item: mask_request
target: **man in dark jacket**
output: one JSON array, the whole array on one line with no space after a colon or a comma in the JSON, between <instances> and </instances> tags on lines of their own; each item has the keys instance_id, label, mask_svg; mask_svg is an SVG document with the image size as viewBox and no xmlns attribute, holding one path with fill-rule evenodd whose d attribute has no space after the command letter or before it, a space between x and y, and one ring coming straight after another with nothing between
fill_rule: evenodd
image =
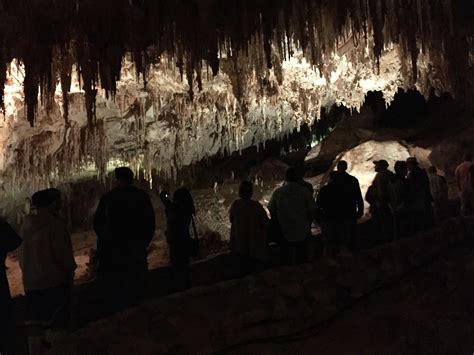
<instances>
[{"instance_id":1,"label":"man in dark jacket","mask_svg":"<svg viewBox=\"0 0 474 355\"><path fill-rule=\"evenodd\" d=\"M356 236L356 230L357 222L364 214L364 202L363 200L359 182L357 178L347 173L348 165L346 161L342 160L337 163L337 170L340 174L341 181L347 188L350 192L350 196L353 207L352 210L353 211L352 224L350 239L350 243L351 249L358 249L358 244Z\"/></svg>"},{"instance_id":2,"label":"man in dark jacket","mask_svg":"<svg viewBox=\"0 0 474 355\"><path fill-rule=\"evenodd\" d=\"M149 197L147 193L133 185L134 174L128 167L115 168L115 176L119 185L103 196L98 206L94 220L94 229L97 235L98 274L104 279L107 291L112 293L111 297L115 297L118 301L120 306L136 303L139 299L143 290L145 274L148 268L147 259L147 247L153 238L155 229L155 214Z\"/></svg>"},{"instance_id":3,"label":"man in dark jacket","mask_svg":"<svg viewBox=\"0 0 474 355\"><path fill-rule=\"evenodd\" d=\"M393 216L390 207L390 183L393 178L393 173L388 169L390 164L385 160L374 161L375 172L377 173L373 181L366 194L366 200L370 205L370 210L375 221L380 234L383 240L381 241L391 241L393 234Z\"/></svg>"},{"instance_id":4,"label":"man in dark jacket","mask_svg":"<svg viewBox=\"0 0 474 355\"><path fill-rule=\"evenodd\" d=\"M327 185L322 187L318 195L316 203L318 208L320 218L319 222L321 226L323 236L327 247L327 251L330 256L336 256L342 249L347 252L354 221L354 210L353 191L351 186L347 185L344 177L339 171L333 171L330 175L330 179Z\"/></svg>"},{"instance_id":5,"label":"man in dark jacket","mask_svg":"<svg viewBox=\"0 0 474 355\"><path fill-rule=\"evenodd\" d=\"M0 354L14 354L11 343L14 338L14 333L15 325L12 308L11 299L5 264L7 254L19 247L22 241L20 237L16 233L7 222L0 218Z\"/></svg>"},{"instance_id":6,"label":"man in dark jacket","mask_svg":"<svg viewBox=\"0 0 474 355\"><path fill-rule=\"evenodd\" d=\"M409 193L408 202L410 214L412 217L412 224L411 231L414 233L428 228L433 225L433 214L431 205L432 199L430 189L429 178L427 172L419 166L415 157L411 157L406 160L408 172L407 176L409 188Z\"/></svg>"}]
</instances>

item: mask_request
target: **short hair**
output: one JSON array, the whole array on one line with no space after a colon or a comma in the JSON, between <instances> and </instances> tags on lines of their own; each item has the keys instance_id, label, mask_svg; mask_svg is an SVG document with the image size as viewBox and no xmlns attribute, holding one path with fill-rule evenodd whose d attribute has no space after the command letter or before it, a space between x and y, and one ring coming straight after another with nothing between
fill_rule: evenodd
<instances>
[{"instance_id":1,"label":"short hair","mask_svg":"<svg viewBox=\"0 0 474 355\"><path fill-rule=\"evenodd\" d=\"M464 156L464 160L467 161L472 161L473 158L472 153L466 153Z\"/></svg>"},{"instance_id":2,"label":"short hair","mask_svg":"<svg viewBox=\"0 0 474 355\"><path fill-rule=\"evenodd\" d=\"M407 158L406 162L407 164L411 164L418 165L418 161L417 161L416 157L410 157L408 158Z\"/></svg>"},{"instance_id":3,"label":"short hair","mask_svg":"<svg viewBox=\"0 0 474 355\"><path fill-rule=\"evenodd\" d=\"M428 168L428 172L431 173L437 173L437 168L435 166L431 166Z\"/></svg>"},{"instance_id":4,"label":"short hair","mask_svg":"<svg viewBox=\"0 0 474 355\"><path fill-rule=\"evenodd\" d=\"M337 170L340 171L344 171L344 172L348 169L348 165L347 161L343 160L340 160L337 164Z\"/></svg>"},{"instance_id":5,"label":"short hair","mask_svg":"<svg viewBox=\"0 0 474 355\"><path fill-rule=\"evenodd\" d=\"M404 161L396 161L394 165L394 169L396 173L400 173L406 171L407 167L407 163Z\"/></svg>"},{"instance_id":6,"label":"short hair","mask_svg":"<svg viewBox=\"0 0 474 355\"><path fill-rule=\"evenodd\" d=\"M303 180L306 172L306 168L304 164L301 164L297 166L296 165L295 169L298 175L298 180Z\"/></svg>"},{"instance_id":7,"label":"short hair","mask_svg":"<svg viewBox=\"0 0 474 355\"><path fill-rule=\"evenodd\" d=\"M39 208L44 208L49 206L54 202L60 199L61 198L61 194L59 190L54 188L50 188L48 189L42 190L37 192L32 195L32 203L34 207Z\"/></svg>"},{"instance_id":8,"label":"short hair","mask_svg":"<svg viewBox=\"0 0 474 355\"><path fill-rule=\"evenodd\" d=\"M129 185L127 184L132 184L134 178L134 174L132 170L130 168L126 167L120 167L115 169L115 177L119 182Z\"/></svg>"},{"instance_id":9,"label":"short hair","mask_svg":"<svg viewBox=\"0 0 474 355\"><path fill-rule=\"evenodd\" d=\"M194 215L195 213L195 207L193 198L189 190L188 189L183 187L176 190L173 195L173 199L176 204L181 211Z\"/></svg>"},{"instance_id":10,"label":"short hair","mask_svg":"<svg viewBox=\"0 0 474 355\"><path fill-rule=\"evenodd\" d=\"M252 197L253 193L253 186L252 182L248 181L242 181L239 187L239 197L243 199L249 199Z\"/></svg>"},{"instance_id":11,"label":"short hair","mask_svg":"<svg viewBox=\"0 0 474 355\"><path fill-rule=\"evenodd\" d=\"M288 182L298 182L299 180L299 176L298 169L294 167L289 167L286 171L286 175L285 180Z\"/></svg>"},{"instance_id":12,"label":"short hair","mask_svg":"<svg viewBox=\"0 0 474 355\"><path fill-rule=\"evenodd\" d=\"M373 162L375 165L380 167L384 169L388 169L389 167L389 165L387 161L383 159L381 160L375 161Z\"/></svg>"}]
</instances>

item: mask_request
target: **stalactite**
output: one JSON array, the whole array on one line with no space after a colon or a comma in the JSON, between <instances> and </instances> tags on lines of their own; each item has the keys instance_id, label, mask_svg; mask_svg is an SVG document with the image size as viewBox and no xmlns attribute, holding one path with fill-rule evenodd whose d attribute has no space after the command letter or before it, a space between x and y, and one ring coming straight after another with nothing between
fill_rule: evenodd
<instances>
[{"instance_id":1,"label":"stalactite","mask_svg":"<svg viewBox=\"0 0 474 355\"><path fill-rule=\"evenodd\" d=\"M43 100L48 103L54 94L51 79L51 54L55 47L63 47L72 42L76 48L74 62L79 63L86 94L86 105L91 126L94 121L94 102L99 85L110 95L114 96L123 57L129 52L136 64L137 76L142 76L145 85L145 71L149 65L166 56L174 57L181 76L185 74L190 85L190 97L194 95L192 81L195 72L198 88L201 84L199 63L205 59L216 76L224 53L229 57L248 57L255 71L262 74L265 62L267 69L274 67L275 50L280 58L288 58L294 49L293 41L313 65L322 69L322 63L351 35L357 44L372 46L374 59L378 62L384 48L390 42L404 46L405 54L412 62L412 80L417 81L417 59L420 48L439 58L432 62L440 68L445 56L448 63L457 62L454 51L449 52L450 42L456 39L455 19L452 12L451 0L430 1L426 0L337 0L331 1L309 0L293 2L264 0L256 2L234 1L215 0L192 3L180 0L171 3L164 0L149 0L114 3L108 0L101 0L91 3L76 2L72 3L58 1L56 10L43 11L41 4L30 0L10 4L6 11L8 15L3 36L4 46L3 58L16 57L26 63L25 93L27 97L29 121L33 124L36 107L37 85L42 87L39 91ZM460 76L453 64L448 64L453 77L448 78L455 87ZM65 80L64 91L67 91L69 63L63 63L66 67L59 70ZM17 50L16 37L27 39L26 43L34 44ZM24 17L28 25L21 27ZM155 55L148 55L150 47ZM42 57L38 62L34 56Z\"/></svg>"},{"instance_id":2,"label":"stalactite","mask_svg":"<svg viewBox=\"0 0 474 355\"><path fill-rule=\"evenodd\" d=\"M239 1L217 0L199 2L151 0L116 2L109 0L98 0L96 4L85 2L67 3L57 0L65 20L56 22L58 13L39 10L32 0L25 0L11 5L5 32L0 32L0 63L5 66L15 57L25 64L24 91L29 121L33 123L36 113L52 103L57 76L60 80L64 118L68 120L73 64L77 70L87 114L88 128L78 127L71 119L62 133L65 146L42 162L32 158L34 147L29 147L21 164L26 175L36 169L44 174L51 169L64 176L87 163L93 163L102 174L108 158L106 136L107 125L96 112L96 100L102 100L102 93L114 100L122 115L121 122L137 139L122 158L144 168L150 175L153 168L172 178L182 166L214 154L243 149L252 139L257 145L267 138L284 136L289 130L318 118L328 91L336 102L358 111L366 91L359 82L365 78L369 85L381 78L373 73L367 74L367 69L375 60L394 82L374 89L384 90L384 97L389 103L398 87L417 88L426 96L434 86L439 91L447 90L455 92L462 86L462 73L468 65L469 51L464 44L468 42L458 31L450 0L365 0ZM158 143L149 140L147 126L164 125L167 133L175 138L157 138ZM186 146L199 146L210 135L214 151L197 149L192 159L185 155ZM120 83L124 70L141 88L128 91L127 85ZM396 66L384 67L384 55L389 51L397 53ZM24 30L14 23L28 9L32 16ZM263 131L248 139L248 127L264 127ZM14 40L19 32L24 35L26 45L18 46ZM173 148L172 153L157 152L162 143ZM289 64L300 68L309 63L308 68L298 71ZM78 27L87 19L88 27ZM208 65L214 77L206 74ZM66 148L71 144L81 148ZM133 96L147 94L148 98ZM137 110L128 110L132 104ZM175 82L180 76L182 83Z\"/></svg>"}]
</instances>

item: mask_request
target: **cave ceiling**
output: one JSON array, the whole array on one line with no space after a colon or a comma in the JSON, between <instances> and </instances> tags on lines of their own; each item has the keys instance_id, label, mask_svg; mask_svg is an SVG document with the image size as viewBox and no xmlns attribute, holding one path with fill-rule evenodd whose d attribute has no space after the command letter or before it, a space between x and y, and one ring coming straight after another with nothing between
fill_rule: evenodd
<instances>
[{"instance_id":1,"label":"cave ceiling","mask_svg":"<svg viewBox=\"0 0 474 355\"><path fill-rule=\"evenodd\" d=\"M126 163L151 175L152 170L164 177L176 179L180 168L219 153L229 153L282 136L318 118L322 108L338 104L356 110L360 108L368 91L380 90L389 105L398 89L416 89L427 97L432 93L448 92L457 97L465 97L473 60L472 2L462 0L299 0L174 0L0 0L0 81L0 102L5 119L0 124L0 170L4 186L42 186L66 179L81 171L92 170L101 178L112 164Z\"/></svg>"}]
</instances>

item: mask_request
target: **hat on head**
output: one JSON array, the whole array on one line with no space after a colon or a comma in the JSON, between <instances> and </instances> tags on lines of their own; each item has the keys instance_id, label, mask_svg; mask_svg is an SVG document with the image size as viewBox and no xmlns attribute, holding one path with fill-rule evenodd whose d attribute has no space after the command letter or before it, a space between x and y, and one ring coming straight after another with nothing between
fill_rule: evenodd
<instances>
[{"instance_id":1,"label":"hat on head","mask_svg":"<svg viewBox=\"0 0 474 355\"><path fill-rule=\"evenodd\" d=\"M389 166L388 162L387 161L382 159L383 160L377 160L372 162L377 166L379 166L384 168L388 168Z\"/></svg>"}]
</instances>

